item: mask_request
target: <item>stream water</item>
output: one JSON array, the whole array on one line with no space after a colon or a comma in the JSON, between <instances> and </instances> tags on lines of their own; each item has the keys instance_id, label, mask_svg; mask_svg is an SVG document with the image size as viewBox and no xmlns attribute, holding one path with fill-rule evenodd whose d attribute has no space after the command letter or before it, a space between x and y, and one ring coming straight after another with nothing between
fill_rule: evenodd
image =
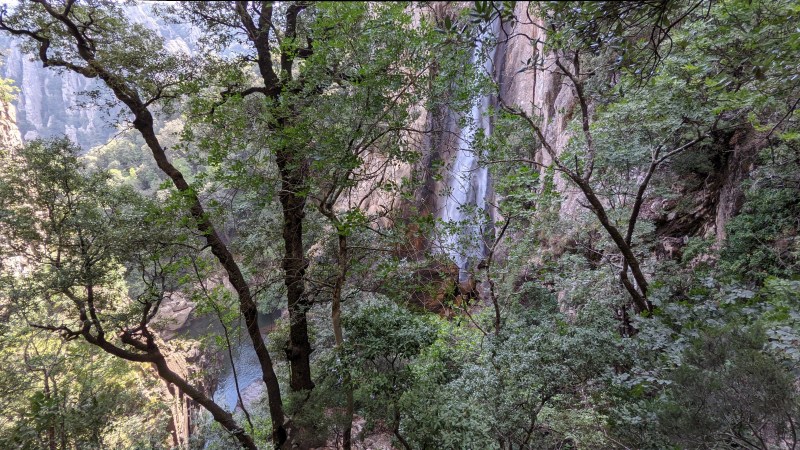
<instances>
[{"instance_id":1,"label":"stream water","mask_svg":"<svg viewBox=\"0 0 800 450\"><path fill-rule=\"evenodd\" d=\"M244 392L247 388L256 383L260 383L263 385L261 368L250 338L244 332L241 339L237 339L231 343L233 347L233 363L235 367L240 391ZM225 367L221 375L212 399L228 412L234 412L239 402L233 371L231 367L231 361L227 354L224 360ZM279 318L282 312L278 311L268 315L259 315L259 325L263 332Z\"/></svg>"}]
</instances>

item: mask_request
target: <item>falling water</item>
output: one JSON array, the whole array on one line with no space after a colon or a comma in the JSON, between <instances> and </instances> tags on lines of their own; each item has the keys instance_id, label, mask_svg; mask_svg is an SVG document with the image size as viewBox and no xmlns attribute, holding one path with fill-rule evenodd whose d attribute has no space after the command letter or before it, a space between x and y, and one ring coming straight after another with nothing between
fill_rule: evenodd
<instances>
[{"instance_id":1,"label":"falling water","mask_svg":"<svg viewBox=\"0 0 800 450\"><path fill-rule=\"evenodd\" d=\"M457 153L448 182L449 194L445 201L442 217L443 221L453 225L454 231L445 232L443 249L459 267L459 281L465 281L469 275L470 264L480 260L486 255L487 249L483 239L485 223L487 193L490 182L488 168L479 164L480 155L474 146L478 128L487 136L491 134L491 124L488 113L493 98L489 95L479 95L473 102L470 113L471 120L460 130ZM486 41L496 36L499 30L499 20L495 20L477 38L471 61L473 67L480 63ZM488 55L483 61L482 69L484 73L492 74L493 70L496 46L492 45L488 50Z\"/></svg>"}]
</instances>

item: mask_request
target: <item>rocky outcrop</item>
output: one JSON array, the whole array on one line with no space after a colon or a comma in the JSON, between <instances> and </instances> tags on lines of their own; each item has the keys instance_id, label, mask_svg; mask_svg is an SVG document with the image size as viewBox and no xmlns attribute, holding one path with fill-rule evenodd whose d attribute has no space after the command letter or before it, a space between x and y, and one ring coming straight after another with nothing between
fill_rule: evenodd
<instances>
[{"instance_id":1,"label":"rocky outcrop","mask_svg":"<svg viewBox=\"0 0 800 450\"><path fill-rule=\"evenodd\" d=\"M713 171L691 180L682 180L671 185L671 200L649 195L645 198L645 204L651 211L642 213L641 217L654 222L658 238L654 249L656 256L678 259L689 236L700 235L713 238L719 248L726 238L726 225L739 211L744 200L743 183L754 169L758 153L766 144L763 134L757 132L750 127L744 127L724 136L715 136L713 144L719 154ZM495 75L500 88L500 97L504 103L520 109L539 119L545 137L558 155L564 150L572 136L567 127L578 112L576 94L570 81L556 69L554 55L543 52L543 44L547 38L543 22L528 12L531 2L516 2L515 16L528 18L505 26L498 51L498 70ZM565 219L573 218L584 210L585 197L579 189L563 175L555 172L554 184L561 197L559 216ZM547 251L559 253L567 249L571 238L566 235L543 241ZM541 165L542 175L552 163L550 155L540 146L527 156ZM659 169L661 178L673 177L668 166ZM539 60L535 67L526 68L527 62Z\"/></svg>"},{"instance_id":2,"label":"rocky outcrop","mask_svg":"<svg viewBox=\"0 0 800 450\"><path fill-rule=\"evenodd\" d=\"M190 440L195 427L194 422L194 413L198 408L192 399L176 386L155 375L155 369L151 368L150 373L158 382L157 391L165 404L169 405L171 414L168 426L173 448L190 448ZM207 390L209 380L201 368L208 367L210 363L200 350L200 344L196 341L163 342L161 346L167 349L167 362L170 369L184 379L193 380L194 384L202 390Z\"/></svg>"},{"instance_id":3,"label":"rocky outcrop","mask_svg":"<svg viewBox=\"0 0 800 450\"><path fill-rule=\"evenodd\" d=\"M34 61L16 45L7 40L1 43L7 49L5 63L1 69L0 76L11 79L20 90L14 103L18 111L18 123L22 138L26 141L41 138L66 136L79 145L86 149L107 141L115 129L106 123L108 117L97 107L86 105L86 99L80 94L98 89L99 85L95 82L73 73L60 74L42 68L40 62Z\"/></svg>"},{"instance_id":4,"label":"rocky outcrop","mask_svg":"<svg viewBox=\"0 0 800 450\"><path fill-rule=\"evenodd\" d=\"M22 137L26 141L38 138L61 137L66 136L85 150L106 143L117 130L112 124L117 121L118 108L110 111L104 106L97 106L107 100L102 96L96 100L90 100L96 93L105 94L106 90L101 83L71 72L57 73L52 70L44 69L38 59L33 59L7 36L3 34L0 38L0 48L5 60L0 69L0 77L11 79L20 90L14 102L18 113L18 124ZM166 50L177 52L191 52L190 42L196 42L195 31L187 26L168 25L154 18L150 4L134 4L126 8L129 19L154 31L164 39Z\"/></svg>"},{"instance_id":5,"label":"rocky outcrop","mask_svg":"<svg viewBox=\"0 0 800 450\"><path fill-rule=\"evenodd\" d=\"M695 171L672 184L669 198L654 197L648 200L648 205L641 217L653 222L658 240L656 247L657 256L673 258L681 253L669 249L683 246L690 236L697 236L712 239L716 248L722 248L727 237L727 226L730 220L740 212L745 200L744 184L756 167L758 154L767 144L764 133L756 131L749 124L734 129L716 133L707 145L706 152L711 157L710 166L706 168L698 167ZM711 255L702 255L705 259Z\"/></svg>"},{"instance_id":6,"label":"rocky outcrop","mask_svg":"<svg viewBox=\"0 0 800 450\"><path fill-rule=\"evenodd\" d=\"M154 319L153 323L154 327L165 340L169 340L177 336L178 332L185 328L192 314L196 307L195 303L186 299L182 294L174 293L168 298L163 301Z\"/></svg>"},{"instance_id":7,"label":"rocky outcrop","mask_svg":"<svg viewBox=\"0 0 800 450\"><path fill-rule=\"evenodd\" d=\"M541 19L531 17L530 21L518 21L512 25L506 24L500 37L501 47L497 52L502 56L498 62L497 81L499 85L501 98L505 104L520 109L533 116L539 116L545 137L558 154L566 147L571 136L567 131L567 126L572 119L576 102L572 87L557 70L553 70L556 61L552 54L543 53L543 44L547 38ZM562 207L562 212L570 212L576 208L575 192L570 192L569 186L563 178L557 176L556 183L561 193L569 193L568 200ZM552 162L550 156L541 147L528 157L545 166ZM529 2L517 2L514 13L518 17L529 17L527 11L530 6ZM536 61L537 57L541 61L533 67L528 66L528 61Z\"/></svg>"},{"instance_id":8,"label":"rocky outcrop","mask_svg":"<svg viewBox=\"0 0 800 450\"><path fill-rule=\"evenodd\" d=\"M719 186L713 225L716 236L716 245L721 246L727 236L726 227L728 223L740 210L744 202L744 194L743 183L755 168L758 153L766 146L767 142L763 132L758 132L749 126L735 131L728 143L729 152L726 152L726 156Z\"/></svg>"},{"instance_id":9,"label":"rocky outcrop","mask_svg":"<svg viewBox=\"0 0 800 450\"><path fill-rule=\"evenodd\" d=\"M11 104L4 102L0 102L0 149L7 150L16 148L22 144L20 133L16 121L16 114L15 107Z\"/></svg>"}]
</instances>

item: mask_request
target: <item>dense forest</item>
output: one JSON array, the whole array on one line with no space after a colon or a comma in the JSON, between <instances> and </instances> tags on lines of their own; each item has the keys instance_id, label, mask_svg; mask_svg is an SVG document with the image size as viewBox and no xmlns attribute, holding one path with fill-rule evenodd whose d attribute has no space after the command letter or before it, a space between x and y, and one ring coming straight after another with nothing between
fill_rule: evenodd
<instances>
[{"instance_id":1,"label":"dense forest","mask_svg":"<svg viewBox=\"0 0 800 450\"><path fill-rule=\"evenodd\" d=\"M105 0L21 0L0 5L0 246L0 449L604 449L797 449L800 445L800 4L795 0L655 0L579 2L149 2Z\"/></svg>"}]
</instances>

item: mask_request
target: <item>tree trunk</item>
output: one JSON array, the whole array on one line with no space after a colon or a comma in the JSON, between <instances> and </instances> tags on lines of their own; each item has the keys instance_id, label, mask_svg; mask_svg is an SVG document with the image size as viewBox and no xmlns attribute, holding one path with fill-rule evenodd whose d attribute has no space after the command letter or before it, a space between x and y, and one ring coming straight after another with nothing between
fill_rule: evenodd
<instances>
[{"instance_id":1,"label":"tree trunk","mask_svg":"<svg viewBox=\"0 0 800 450\"><path fill-rule=\"evenodd\" d=\"M57 450L55 436L55 423L50 423L47 430L48 442L48 446L49 450ZM44 393L48 408L52 407L50 404L51 396L49 381L49 374L47 370L43 370L44 380Z\"/></svg>"},{"instance_id":2,"label":"tree trunk","mask_svg":"<svg viewBox=\"0 0 800 450\"><path fill-rule=\"evenodd\" d=\"M627 267L623 269L620 276L623 283L631 295L634 301L634 305L638 313L645 311L652 312L652 306L647 299L648 283L642 271L637 258L621 233L611 222L607 215L602 203L588 183L578 178L572 178L583 192L590 204L591 208L595 215L609 234L624 258L625 265L629 267L638 286L638 289L628 282L627 275Z\"/></svg>"},{"instance_id":3,"label":"tree trunk","mask_svg":"<svg viewBox=\"0 0 800 450\"><path fill-rule=\"evenodd\" d=\"M279 385L269 354L258 324L258 311L250 290L238 265L227 247L221 239L213 226L209 221L202 205L180 172L168 160L163 149L160 145L154 131L152 117L146 109L144 114L138 115L133 125L140 131L151 150L159 168L171 178L178 190L188 195L191 202L190 210L197 223L197 227L203 234L214 255L226 271L230 282L238 294L240 311L245 321L246 327L262 370L262 378L266 386L273 429L273 441L280 444L285 442L287 434L284 423L285 419Z\"/></svg>"},{"instance_id":4,"label":"tree trunk","mask_svg":"<svg viewBox=\"0 0 800 450\"><path fill-rule=\"evenodd\" d=\"M301 158L295 158L291 147L275 148L277 162L281 177L281 191L279 196L283 214L283 237L285 250L283 264L290 324L289 341L285 349L290 366L290 388L294 391L311 390L315 386L311 379L310 360L311 349L309 340L306 313L310 305L304 297L304 281L305 267L302 228L306 196L301 191L305 184L304 164ZM261 2L253 9L249 8L248 2L236 2L234 10L257 54L257 66L265 87L261 92L277 104L281 104L281 94L287 82L291 80L295 54L283 49L279 52L281 69L279 78L273 67L273 57L270 34L275 28L273 21L273 2ZM284 17L284 37L290 41L296 34L297 15L309 5L298 3L288 5ZM290 124L289 116L282 116L269 126L275 130L281 130ZM256 18L251 13L254 9L259 10Z\"/></svg>"},{"instance_id":5,"label":"tree trunk","mask_svg":"<svg viewBox=\"0 0 800 450\"><path fill-rule=\"evenodd\" d=\"M281 175L282 187L279 197L283 212L283 236L285 251L283 265L285 276L290 324L289 341L286 347L286 354L290 364L291 375L290 386L293 391L311 390L315 387L311 378L310 355L312 351L309 339L306 313L310 306L304 295L304 278L306 266L302 229L306 199L300 192L303 186L303 171L302 164L292 160L289 150L284 149L278 152L277 161Z\"/></svg>"},{"instance_id":6,"label":"tree trunk","mask_svg":"<svg viewBox=\"0 0 800 450\"><path fill-rule=\"evenodd\" d=\"M333 328L337 351L341 351L343 344L343 334L341 322L341 302L342 292L347 275L348 255L347 236L339 229L338 236L338 258L339 270L332 295L331 314ZM349 373L345 373L343 383L347 398L345 426L343 432L343 450L350 450L352 447L352 427L353 421L354 405L352 389L350 385L351 381Z\"/></svg>"},{"instance_id":7,"label":"tree trunk","mask_svg":"<svg viewBox=\"0 0 800 450\"><path fill-rule=\"evenodd\" d=\"M141 133L159 168L170 178L177 189L184 195L198 230L225 271L238 296L239 305L262 370L262 376L266 385L273 430L273 439L277 447L286 442L287 434L279 383L258 326L256 304L240 268L229 249L221 239L198 197L181 172L167 158L165 149L159 141L154 130L154 120L148 106L159 96L143 101L140 92L134 84L96 58L94 43L88 36L86 27L79 26L67 12L61 12L44 1L42 6L51 18L64 24L71 44L75 44L79 58L87 63L83 66L66 62L57 57L52 60L48 50L51 44L50 38L39 36L39 31L10 29L2 23L2 29L12 34L33 38L38 48L38 56L45 67L54 67L68 70L89 78L99 78L130 111L134 116L133 126ZM235 422L231 416L203 394L173 372L167 366L162 355L155 363L162 378L175 384L195 401L209 410L217 421L234 434L246 448L255 448L251 438ZM104 340L100 329L97 338L90 337L86 323L84 335L90 342L113 354L123 357L124 352ZM258 37L260 51L265 51L264 55L269 55L268 34L260 33ZM271 15L272 2L264 2L261 7ZM267 56L260 61L261 65L270 64L271 59ZM303 313L302 330L306 330L305 317ZM270 19L265 15L264 30ZM143 360L137 356L133 360L148 362ZM302 256L302 239L299 248ZM302 280L302 269L298 274ZM305 332L305 342L309 341Z\"/></svg>"}]
</instances>

